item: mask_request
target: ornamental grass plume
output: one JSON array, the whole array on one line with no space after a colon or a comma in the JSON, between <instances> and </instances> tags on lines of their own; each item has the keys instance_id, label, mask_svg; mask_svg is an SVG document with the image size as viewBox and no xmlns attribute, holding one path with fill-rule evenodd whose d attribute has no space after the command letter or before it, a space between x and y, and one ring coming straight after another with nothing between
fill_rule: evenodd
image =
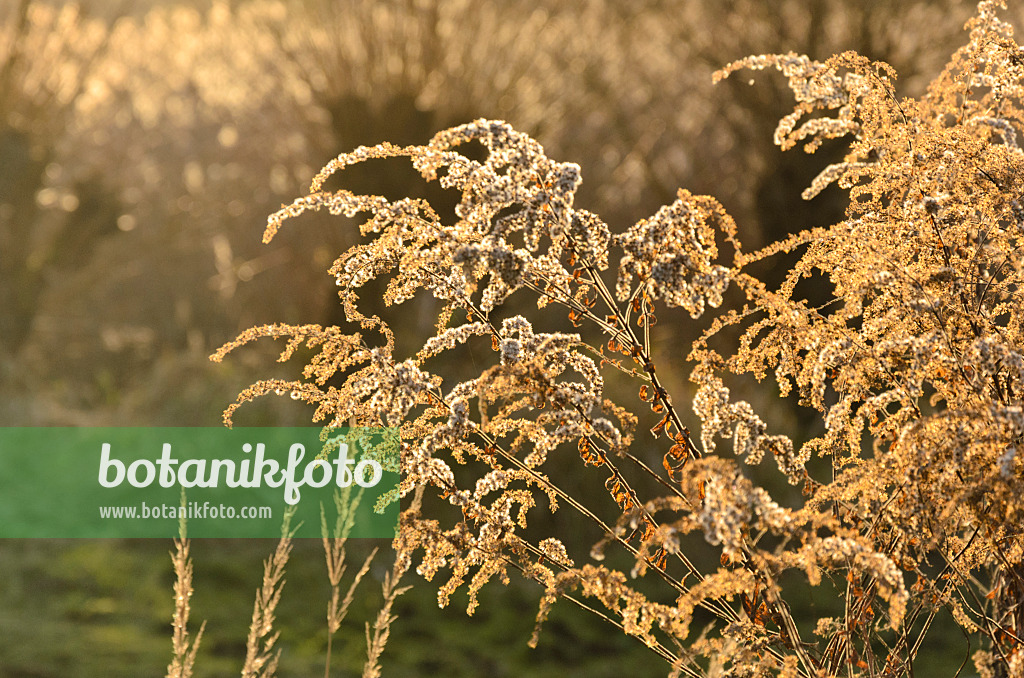
<instances>
[{"instance_id":1,"label":"ornamental grass plume","mask_svg":"<svg viewBox=\"0 0 1024 678\"><path fill-rule=\"evenodd\" d=\"M776 68L786 76L797 105L777 126L775 143L814 152L827 139L846 143L844 161L824 168L803 197L836 183L849 194L845 218L832 226L804 231L755 252L743 249L733 220L715 199L680 190L675 201L620 233L574 203L581 168L548 158L539 143L501 121L479 120L437 133L425 146L363 146L330 162L314 179L309 193L270 216L263 240L270 241L285 222L313 209L364 219L362 243L341 254L330 269L352 328L278 324L253 328L219 350L214 359L262 336L288 340L280 360L311 355L297 378L255 382L224 414L229 425L238 406L262 395L287 392L315 406L314 422L401 427L401 497L427 492L402 513L396 556L428 581L440 576L439 605L464 588L473 614L482 585L515 572L541 585L538 630L555 602L574 602L644 643L674 675L908 676L939 611L948 611L967 637L981 676L1024 676L1024 469L1018 452L1024 439L1024 304L1020 293L1024 264L1024 155L1020 147L1024 53L997 12L1003 2L984 0L967 26L970 37L920 99L898 98L892 68L849 51L821 62L795 54L751 56L722 68L718 80L741 70ZM420 199L393 199L326 188L331 177L357 162L407 157L422 176L461 196L453 217ZM678 307L703 326L691 349L692 415L667 390L651 348L652 327ZM820 420L823 432L802 443L770 425L729 387L742 374L764 381L771 374L782 398L793 395ZM439 304L435 329L410 356L396 354L396 325L360 304L373 288L392 306L426 294ZM603 536L589 553L571 552L569 534L539 534L540 507L568 512ZM835 598L836 614L797 620L782 577L797 578ZM601 498L570 491L561 458L577 453L584 477L605 484ZM786 252L799 256L775 290L753 272ZM758 483L766 456L803 496L797 499ZM493 359L465 379L467 345ZM609 548L628 554L634 564L627 572L603 561ZM810 284L826 297L811 302L802 291ZM536 313L518 302L535 299Z\"/></svg>"}]
</instances>

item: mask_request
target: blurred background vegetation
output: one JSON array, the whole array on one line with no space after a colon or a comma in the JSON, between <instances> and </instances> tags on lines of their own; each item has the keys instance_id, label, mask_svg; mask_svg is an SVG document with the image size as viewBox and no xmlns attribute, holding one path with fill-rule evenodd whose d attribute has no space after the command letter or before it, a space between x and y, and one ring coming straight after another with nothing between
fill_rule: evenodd
<instances>
[{"instance_id":1,"label":"blurred background vegetation","mask_svg":"<svg viewBox=\"0 0 1024 678\"><path fill-rule=\"evenodd\" d=\"M810 204L798 194L838 150L780 153L772 144L772 130L793 103L782 76L734 77L713 89L711 72L747 54L795 51L820 59L849 48L896 66L904 95L918 95L961 41L972 3L952 0L537 0L529 3L456 0L95 0L84 2L0 0L0 425L219 425L221 411L242 387L275 369L273 345L249 349L216 366L206 356L241 330L263 322L341 323L328 265L358 238L351 221L308 215L265 246L259 243L266 215L305 191L313 174L335 154L363 143L423 143L437 130L481 117L502 118L542 142L551 157L580 163L585 179L576 204L599 214L618 231L674 199L677 186L717 196L736 219L748 247L842 217L842 195L826 192ZM0 544L0 676L161 676L170 655L171 573L167 543L140 541L5 542ZM439 613L429 584L404 597L384 665L390 675L613 675L627 666L639 676L664 673L643 648L568 610L557 609L536 652L526 649L538 592L524 586L485 589L484 604L472 619L454 606ZM198 675L227 675L239 667L261 560L273 549L267 542L197 542L195 620L210 619ZM327 585L318 543L297 546L283 605L284 676L320 675ZM448 203L404 165L381 162L356 169L341 178L349 188L388 195L420 195ZM692 325L665 315L657 333L659 357L678 401L687 395L685 352ZM362 621L371 618L380 595L374 580L351 614L334 675L360 666ZM244 409L240 424L302 424L310 414L283 398ZM407 312L410 331L428 332L434 318L429 306ZM790 409L775 405L782 426L804 425ZM771 402L774 394L753 391L750 399ZM1019 3L1009 15L1021 25Z\"/></svg>"}]
</instances>

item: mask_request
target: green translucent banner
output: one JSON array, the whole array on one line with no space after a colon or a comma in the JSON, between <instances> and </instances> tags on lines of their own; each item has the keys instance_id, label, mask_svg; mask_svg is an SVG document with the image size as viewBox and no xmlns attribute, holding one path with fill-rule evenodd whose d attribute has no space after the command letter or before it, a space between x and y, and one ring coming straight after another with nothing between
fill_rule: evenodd
<instances>
[{"instance_id":1,"label":"green translucent banner","mask_svg":"<svg viewBox=\"0 0 1024 678\"><path fill-rule=\"evenodd\" d=\"M322 522L333 536L336 526L347 525L349 537L394 537L398 525L399 437L396 429L335 429L325 433L322 428L38 428L0 428L0 537L177 537L183 522L189 537L280 537L286 511L292 511L288 524L296 537L322 537Z\"/></svg>"}]
</instances>

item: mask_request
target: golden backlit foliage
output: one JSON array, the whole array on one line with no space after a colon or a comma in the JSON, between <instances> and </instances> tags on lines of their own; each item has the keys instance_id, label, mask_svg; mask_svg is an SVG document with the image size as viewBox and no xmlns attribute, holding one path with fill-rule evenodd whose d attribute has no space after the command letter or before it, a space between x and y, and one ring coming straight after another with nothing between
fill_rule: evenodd
<instances>
[{"instance_id":1,"label":"golden backlit foliage","mask_svg":"<svg viewBox=\"0 0 1024 678\"><path fill-rule=\"evenodd\" d=\"M316 274L335 252L355 244L349 233L317 224L290 233L262 251L247 235L253 224L293 194L324 158L360 144L421 142L434 131L479 117L511 120L559 157L572 157L587 171L577 199L613 223L626 224L674 199L676 185L715 194L737 219L746 243L762 244L788 231L789 222L826 224L838 205L828 194L793 216L795 194L783 190L811 166L800 155L774 156L767 127L784 110L781 83L730 81L728 95L711 93L711 71L743 54L796 50L818 58L850 48L893 63L919 92L922 72L934 72L969 8L954 0L903 2L827 0L640 2L542 0L530 3L486 3L445 0L190 0L134 2L15 0L0 4L0 296L0 360L12 392L32 391L33 398L8 398L2 413L10 422L89 423L118 421L206 423L203 413L224 395L202 358L239 328L273 320L334 322L333 294ZM345 175L347 186L361 192L422 196L414 175L368 165Z\"/></svg>"},{"instance_id":2,"label":"golden backlit foliage","mask_svg":"<svg viewBox=\"0 0 1024 678\"><path fill-rule=\"evenodd\" d=\"M464 588L472 615L482 585L517 572L543 587L537 628L559 600L580 604L647 645L675 676L909 676L938 613L948 612L969 639L975 669L983 676L1024 676L1024 464L1018 451L1024 442L1024 306L1020 292L1024 267L1024 157L1016 135L1024 130L1024 52L997 13L1003 2L983 0L968 25L969 40L918 98L897 95L893 67L849 51L822 61L792 53L743 58L715 74L718 80L772 67L786 76L797 107L777 125L773 141L784 149L841 140L845 154L807 186L806 199L834 183L845 191L845 218L755 250L743 248L736 223L716 199L679 189L673 202L619 233L573 202L582 179L579 165L552 160L538 142L504 122L482 119L439 132L425 146L365 145L335 158L314 178L309 192L270 216L263 240L270 243L287 220L318 210L349 217L364 214L360 241L330 266L350 329L312 324L259 325L219 349L214 360L257 338L288 339L280 360L304 360L300 377L257 381L224 414L229 423L238 405L268 394L286 394L316 406L314 420L327 426L400 426L403 442L401 495L418 497L403 513L395 549L428 581L440 577L439 605ZM407 158L423 178L459 195L453 218L418 197L397 199L326 187L352 165L383 158ZM692 397L672 396L651 345L652 327L679 307L704 330L690 349ZM824 427L808 441L770 427L750 403L734 398L729 384L743 375L756 378L767 394L795 395ZM379 293L392 306L426 294L439 302L435 330L409 356L396 352L396 336L412 329L399 311L392 317L369 297ZM796 620L791 597L809 586L834 601L833 612ZM797 257L778 285L768 285L752 271L786 253ZM756 482L767 456L798 494ZM538 531L547 510L573 514L566 532ZM576 534L597 528L601 541L578 553ZM604 482L603 496L573 491L582 481ZM522 296L536 300L535 312L506 302Z\"/></svg>"}]
</instances>

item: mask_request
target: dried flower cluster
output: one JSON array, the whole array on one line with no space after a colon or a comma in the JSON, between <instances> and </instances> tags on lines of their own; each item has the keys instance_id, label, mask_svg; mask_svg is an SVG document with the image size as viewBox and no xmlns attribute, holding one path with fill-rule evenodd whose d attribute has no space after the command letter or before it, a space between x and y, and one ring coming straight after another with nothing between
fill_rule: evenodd
<instances>
[{"instance_id":1,"label":"dried flower cluster","mask_svg":"<svg viewBox=\"0 0 1024 678\"><path fill-rule=\"evenodd\" d=\"M362 332L344 335L338 327L276 325L254 328L216 353L216 359L256 337L288 338L282 361L304 346L313 354L299 379L259 381L238 400L284 391L317 406L315 419L328 425L401 426L402 497L429 488L456 510L430 512L418 500L403 515L396 549L427 580L444 573L439 604L465 586L472 614L481 586L514 570L544 586L537 627L560 598L596 609L667 662L674 675L913 676L913 663L938 611L946 609L975 642L974 665L983 676L1024 676L1024 433L1024 306L1020 292L1024 265L1024 155L1016 139L1024 121L1024 53L996 13L1002 2L985 0L969 25L970 39L920 99L897 98L892 68L849 52L820 63L794 54L751 57L726 66L716 78L744 69L778 68L787 76L798 105L777 127L776 144L813 151L829 138L848 141L846 159L821 171L805 198L836 182L850 193L846 219L753 252L743 250L734 223L716 200L680 190L676 201L617 236L596 216L573 206L580 168L548 159L539 144L502 122L481 120L439 133L425 146L380 145L341 155L317 175L308 194L270 217L264 240L272 239L284 221L313 209L366 218L360 229L367 240L341 255L332 267L346 315ZM693 436L661 379L651 351L651 330L663 306L683 308L695 320L724 305L690 353L700 436ZM407 156L423 177L461 194L453 220L419 199L395 200L324 188L330 176L357 162ZM780 390L820 415L824 433L800 444L770 429L749 403L734 400L728 382L738 374L766 378L770 369ZM427 293L440 303L436 331L414 356L396 356L394 323L360 311L360 294L369 283L383 283L388 305ZM605 535L590 555L599 560L612 544L633 555L637 566L628 574L568 552L566 535L541 535L527 522L538 506L573 511ZM797 625L780 582L787 571L836 594L838 614ZM612 502L572 494L553 459L572 448ZM804 489L798 505L771 496L750 471L769 452L788 482ZM631 378L657 419L650 436L635 433L640 413L632 393L606 393L605 374L616 369ZM750 273L755 264L784 252L800 254L777 290ZM468 346L494 359L471 379L453 381L443 376ZM532 294L540 307L561 308L578 334L534 325L551 321L550 308L527 319L514 299ZM696 536L720 551L714 566L687 555ZM640 592L635 577L658 578L663 595ZM825 303L806 299L802 281L828 293ZM484 147L483 161L458 152L474 142ZM663 464L649 466L653 446ZM647 496L654 481L665 496Z\"/></svg>"}]
</instances>

